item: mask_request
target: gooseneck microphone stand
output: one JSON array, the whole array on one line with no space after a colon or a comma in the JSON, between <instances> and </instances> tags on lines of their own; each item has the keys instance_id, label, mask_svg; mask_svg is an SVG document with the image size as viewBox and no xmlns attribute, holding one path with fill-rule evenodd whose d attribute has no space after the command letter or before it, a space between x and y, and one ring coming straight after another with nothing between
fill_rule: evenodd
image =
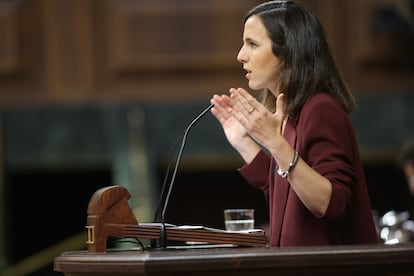
<instances>
[{"instance_id":1,"label":"gooseneck microphone stand","mask_svg":"<svg viewBox=\"0 0 414 276\"><path fill-rule=\"evenodd\" d=\"M164 203L161 215L161 219L160 234L159 244L161 248L167 248L167 232L165 224L165 215L168 205L170 196L178 169L186 142L187 137L189 132L193 125L209 111L209 110L215 105L211 104L199 114L187 127L184 132L180 148L175 166L171 179L167 194L166 194ZM167 173L169 171L167 168Z\"/></svg>"}]
</instances>

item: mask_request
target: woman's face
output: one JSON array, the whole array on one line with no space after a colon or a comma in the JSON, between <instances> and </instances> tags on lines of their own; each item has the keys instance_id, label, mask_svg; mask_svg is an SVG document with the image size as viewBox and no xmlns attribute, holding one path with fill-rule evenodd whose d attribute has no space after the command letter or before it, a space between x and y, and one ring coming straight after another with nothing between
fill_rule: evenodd
<instances>
[{"instance_id":1,"label":"woman's face","mask_svg":"<svg viewBox=\"0 0 414 276\"><path fill-rule=\"evenodd\" d=\"M247 71L246 76L250 88L256 90L267 88L274 94L278 95L278 80L280 68L280 60L272 53L272 43L266 29L259 16L253 15L246 20L244 27L243 40L243 44L236 59L243 64L243 68Z\"/></svg>"}]
</instances>

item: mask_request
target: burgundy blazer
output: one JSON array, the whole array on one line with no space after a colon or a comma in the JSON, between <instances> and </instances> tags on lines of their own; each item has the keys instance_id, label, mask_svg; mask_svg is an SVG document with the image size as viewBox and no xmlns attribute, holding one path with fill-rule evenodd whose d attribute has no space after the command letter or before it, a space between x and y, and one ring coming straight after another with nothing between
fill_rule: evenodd
<instances>
[{"instance_id":1,"label":"burgundy blazer","mask_svg":"<svg viewBox=\"0 0 414 276\"><path fill-rule=\"evenodd\" d=\"M290 145L295 148L301 158L311 167L329 180L333 187L330 201L326 214L322 217L317 217L306 208L288 182L276 174L277 166L274 161L265 151L261 151L250 164L246 164L240 171L244 178L253 186L264 191L266 197L269 203L270 225L270 246L278 246L282 247L295 246L365 244L379 242L373 218L362 164L353 128L348 116L341 106L329 94L321 93L314 96L306 102L297 118L288 120L284 134Z\"/></svg>"}]
</instances>

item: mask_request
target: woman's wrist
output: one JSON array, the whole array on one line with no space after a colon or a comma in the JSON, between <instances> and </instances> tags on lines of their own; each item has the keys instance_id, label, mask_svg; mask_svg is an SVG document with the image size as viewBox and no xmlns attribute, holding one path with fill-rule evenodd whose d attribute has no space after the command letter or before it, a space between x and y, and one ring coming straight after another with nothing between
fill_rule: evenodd
<instances>
[{"instance_id":1,"label":"woman's wrist","mask_svg":"<svg viewBox=\"0 0 414 276\"><path fill-rule=\"evenodd\" d=\"M277 171L278 175L282 177L283 178L287 179L292 171L296 165L299 159L299 156L297 151L295 151L292 160L289 164L287 169L286 170L282 170L280 166L279 167Z\"/></svg>"},{"instance_id":2,"label":"woman's wrist","mask_svg":"<svg viewBox=\"0 0 414 276\"><path fill-rule=\"evenodd\" d=\"M260 150L261 149L257 143L251 138L247 137L243 139L243 142L233 146L239 153L246 163L249 164L256 156Z\"/></svg>"},{"instance_id":3,"label":"woman's wrist","mask_svg":"<svg viewBox=\"0 0 414 276\"><path fill-rule=\"evenodd\" d=\"M279 168L283 171L287 171L289 166L294 160L295 152L296 152L294 148L283 138L283 140L278 144L275 143L271 149L269 149L276 162L277 163ZM296 165L295 163L293 166ZM299 160L299 155L298 158ZM293 169L292 167L291 170Z\"/></svg>"}]
</instances>

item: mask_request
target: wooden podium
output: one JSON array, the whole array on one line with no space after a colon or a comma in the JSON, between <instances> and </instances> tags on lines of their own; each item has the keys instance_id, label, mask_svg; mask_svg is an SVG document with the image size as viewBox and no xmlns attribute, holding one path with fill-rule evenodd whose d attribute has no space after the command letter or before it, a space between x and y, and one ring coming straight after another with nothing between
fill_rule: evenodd
<instances>
[{"instance_id":1,"label":"wooden podium","mask_svg":"<svg viewBox=\"0 0 414 276\"><path fill-rule=\"evenodd\" d=\"M171 226L167 227L167 236L168 240L205 242L212 247L186 246L179 247L130 249L126 250L108 249L106 244L108 236L120 237L158 239L160 234L160 227L156 225L144 225L137 222L128 204L129 192L121 186L113 186L98 190L92 197L88 206L87 227L87 241L88 250L82 251L64 252L54 260L54 270L63 273L68 276L125 275L158 275L162 276L193 275L251 275L255 276L264 275L350 275L354 274L381 275L414 275L414 244L355 246L316 247L282 249L266 247L266 236L259 234L227 232L223 230L201 227L187 227Z\"/></svg>"},{"instance_id":2,"label":"wooden podium","mask_svg":"<svg viewBox=\"0 0 414 276\"><path fill-rule=\"evenodd\" d=\"M54 269L68 276L117 275L125 276L130 275L176 276L181 275L185 276L196 275L226 276L237 275L247 276L276 275L333 275L338 276L347 275L414 275L414 244L388 245L379 244L370 246L318 247L281 249L275 248L253 247L205 249L154 250L96 253L91 253L83 251L66 252L55 258Z\"/></svg>"},{"instance_id":3,"label":"wooden podium","mask_svg":"<svg viewBox=\"0 0 414 276\"><path fill-rule=\"evenodd\" d=\"M111 187L102 188L95 192L89 203L87 213L87 244L89 252L106 252L107 248L107 241L108 237L118 237L144 239L160 239L161 225L152 223L143 224L139 224L134 215L128 203L130 194L125 187L119 186L109 186ZM173 226L167 224L165 230L167 240L187 242L203 242L213 244L228 244L244 246L263 247L267 245L267 239L264 233L243 233L227 231L219 229L208 228L201 226Z\"/></svg>"}]
</instances>

